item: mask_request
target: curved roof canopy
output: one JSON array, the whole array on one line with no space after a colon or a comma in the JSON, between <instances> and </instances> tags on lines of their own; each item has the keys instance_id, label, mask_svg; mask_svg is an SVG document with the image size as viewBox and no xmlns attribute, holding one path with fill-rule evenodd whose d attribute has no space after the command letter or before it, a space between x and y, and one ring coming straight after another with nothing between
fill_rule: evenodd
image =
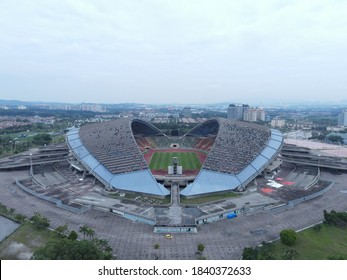
<instances>
[{"instance_id":1,"label":"curved roof canopy","mask_svg":"<svg viewBox=\"0 0 347 280\"><path fill-rule=\"evenodd\" d=\"M145 131L144 127L150 130L149 134L153 133L158 134L160 131L141 121L131 121L128 119L118 119L113 121L96 123L83 126L79 129L75 129L68 132L67 137L68 143L77 159L86 167L89 172L95 176L106 185L118 189L128 191L139 192L161 196L166 196L170 192L162 185L157 182L149 170L148 166L137 145L132 130L132 123L136 132L139 133Z\"/></svg>"},{"instance_id":2,"label":"curved roof canopy","mask_svg":"<svg viewBox=\"0 0 347 280\"><path fill-rule=\"evenodd\" d=\"M264 170L278 154L283 144L283 138L281 132L275 130L271 130L263 126L250 123L222 119L218 119L219 127L214 144L201 170L195 180L184 189L181 194L187 197L201 195L210 193L230 191L243 188Z\"/></svg>"},{"instance_id":3,"label":"curved roof canopy","mask_svg":"<svg viewBox=\"0 0 347 280\"><path fill-rule=\"evenodd\" d=\"M244 186L262 171L277 155L282 145L283 138L280 132L256 124L217 118L198 125L183 136L204 137L214 139L213 145L195 181L184 189L181 194L185 196L192 196L215 192L233 190ZM164 196L170 192L155 180L134 138L157 136L165 136L161 131L152 125L141 120L117 119L112 121L90 124L83 126L79 129L70 130L67 134L67 141L76 158L94 175L106 185L119 189Z\"/></svg>"},{"instance_id":4,"label":"curved roof canopy","mask_svg":"<svg viewBox=\"0 0 347 280\"><path fill-rule=\"evenodd\" d=\"M136 119L131 122L131 126L132 132L135 137L140 137L159 136L164 136L163 132L154 126L146 122L141 120Z\"/></svg>"}]
</instances>

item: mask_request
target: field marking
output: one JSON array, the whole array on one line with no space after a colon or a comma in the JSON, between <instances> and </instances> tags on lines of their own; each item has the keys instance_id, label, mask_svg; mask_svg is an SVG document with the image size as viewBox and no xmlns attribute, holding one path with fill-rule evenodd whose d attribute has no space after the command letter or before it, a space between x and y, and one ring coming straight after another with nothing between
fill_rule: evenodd
<instances>
[{"instance_id":1,"label":"field marking","mask_svg":"<svg viewBox=\"0 0 347 280\"><path fill-rule=\"evenodd\" d=\"M182 165L184 169L191 170L197 170L201 169L202 165L199 159L199 157L195 151L188 151L190 152L185 151L181 152L175 151L172 152L168 151L157 151L153 153L153 154L149 164L151 170L163 170L167 168L168 166L172 165L172 158L174 157L178 157L179 159L179 165Z\"/></svg>"},{"instance_id":2,"label":"field marking","mask_svg":"<svg viewBox=\"0 0 347 280\"><path fill-rule=\"evenodd\" d=\"M227 210L223 208L217 204L214 205L216 206L224 211Z\"/></svg>"},{"instance_id":3,"label":"field marking","mask_svg":"<svg viewBox=\"0 0 347 280\"><path fill-rule=\"evenodd\" d=\"M152 207L148 208L139 214L142 215L152 209Z\"/></svg>"}]
</instances>

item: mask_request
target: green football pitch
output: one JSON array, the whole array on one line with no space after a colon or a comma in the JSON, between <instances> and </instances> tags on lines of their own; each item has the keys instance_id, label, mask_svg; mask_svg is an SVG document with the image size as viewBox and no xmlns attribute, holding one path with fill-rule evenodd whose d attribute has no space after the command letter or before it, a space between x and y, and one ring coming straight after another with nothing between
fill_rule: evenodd
<instances>
[{"instance_id":1,"label":"green football pitch","mask_svg":"<svg viewBox=\"0 0 347 280\"><path fill-rule=\"evenodd\" d=\"M193 152L155 152L152 156L149 166L151 170L163 170L163 169L167 170L168 166L173 165L172 160L173 162L173 157L177 157L178 159L178 165L179 165L183 167L183 169L190 170L197 170L201 168L201 164L197 155Z\"/></svg>"}]
</instances>

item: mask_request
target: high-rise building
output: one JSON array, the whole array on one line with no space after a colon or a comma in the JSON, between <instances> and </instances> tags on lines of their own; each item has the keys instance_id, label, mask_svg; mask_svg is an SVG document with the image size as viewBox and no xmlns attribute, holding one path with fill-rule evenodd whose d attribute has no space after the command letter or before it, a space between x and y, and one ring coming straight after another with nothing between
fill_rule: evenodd
<instances>
[{"instance_id":1,"label":"high-rise building","mask_svg":"<svg viewBox=\"0 0 347 280\"><path fill-rule=\"evenodd\" d=\"M285 126L285 120L278 117L275 117L275 118L271 120L271 126L274 127L278 127L280 128Z\"/></svg>"},{"instance_id":2,"label":"high-rise building","mask_svg":"<svg viewBox=\"0 0 347 280\"><path fill-rule=\"evenodd\" d=\"M245 104L240 104L238 105L234 104L230 104L227 110L227 117L228 119L237 120L242 120L243 118L244 113L249 107L249 105Z\"/></svg>"},{"instance_id":3,"label":"high-rise building","mask_svg":"<svg viewBox=\"0 0 347 280\"><path fill-rule=\"evenodd\" d=\"M246 121L252 122L261 121L265 121L265 112L263 109L259 108L251 108L246 110L245 111L243 116L243 120Z\"/></svg>"},{"instance_id":4,"label":"high-rise building","mask_svg":"<svg viewBox=\"0 0 347 280\"><path fill-rule=\"evenodd\" d=\"M265 111L262 109L258 109L257 114L257 119L261 121L265 121Z\"/></svg>"},{"instance_id":5,"label":"high-rise building","mask_svg":"<svg viewBox=\"0 0 347 280\"><path fill-rule=\"evenodd\" d=\"M347 126L347 109L344 109L338 116L338 126Z\"/></svg>"},{"instance_id":6,"label":"high-rise building","mask_svg":"<svg viewBox=\"0 0 347 280\"><path fill-rule=\"evenodd\" d=\"M249 109L245 111L243 116L243 120L245 121L252 122L256 122L257 120L257 111L254 109Z\"/></svg>"}]
</instances>

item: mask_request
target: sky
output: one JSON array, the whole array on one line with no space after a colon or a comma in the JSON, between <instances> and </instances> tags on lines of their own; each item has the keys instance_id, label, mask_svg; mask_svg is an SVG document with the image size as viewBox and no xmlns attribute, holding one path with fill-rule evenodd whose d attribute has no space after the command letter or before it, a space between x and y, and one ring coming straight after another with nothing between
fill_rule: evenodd
<instances>
[{"instance_id":1,"label":"sky","mask_svg":"<svg viewBox=\"0 0 347 280\"><path fill-rule=\"evenodd\" d=\"M321 102L347 100L347 1L343 0L190 0L56 0L0 0L0 99L13 99L32 101L79 103L83 102L102 103L172 103L193 104L227 102L263 103L272 102L317 101Z\"/></svg>"}]
</instances>

